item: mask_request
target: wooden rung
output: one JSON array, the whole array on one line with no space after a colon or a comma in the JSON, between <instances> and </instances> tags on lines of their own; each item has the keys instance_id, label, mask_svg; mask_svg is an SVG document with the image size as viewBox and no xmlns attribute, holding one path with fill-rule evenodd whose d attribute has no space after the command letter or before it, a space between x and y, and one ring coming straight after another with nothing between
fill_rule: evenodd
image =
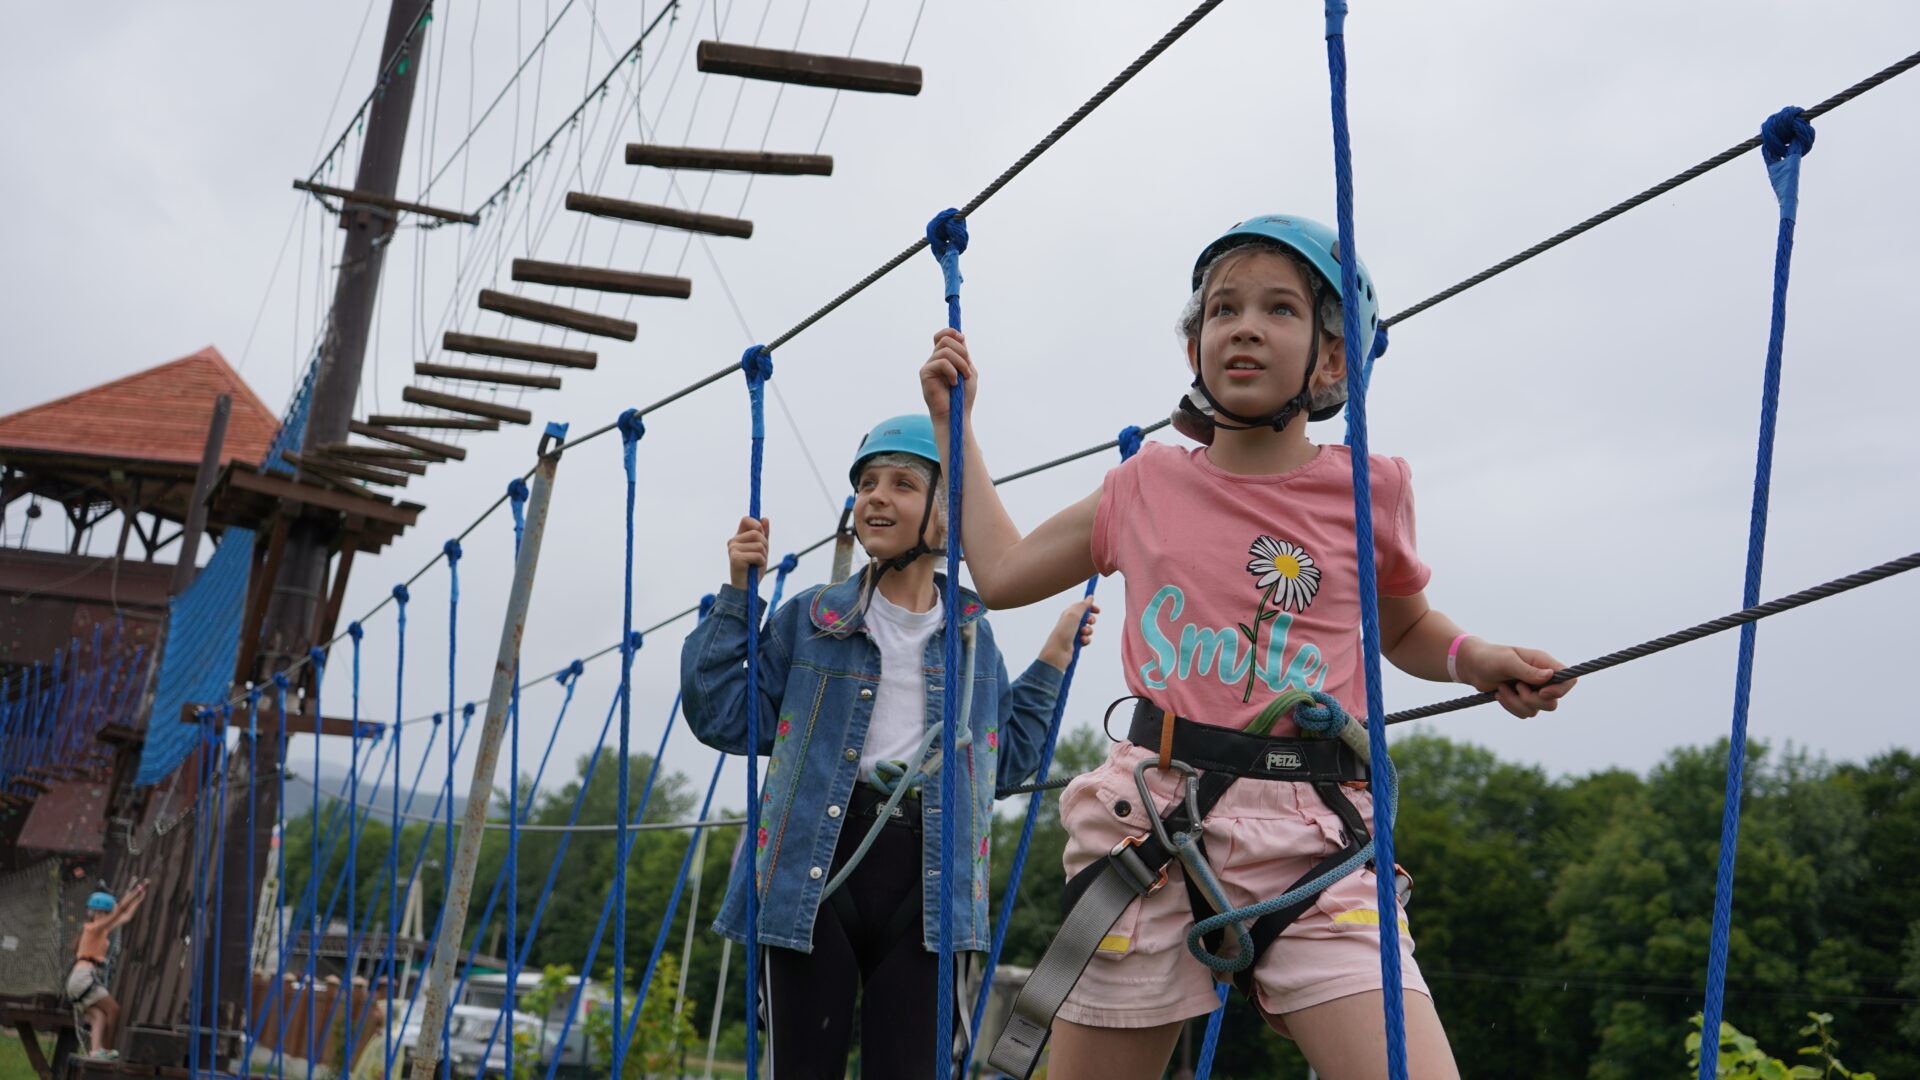
<instances>
[{"instance_id":1,"label":"wooden rung","mask_svg":"<svg viewBox=\"0 0 1920 1080\"><path fill-rule=\"evenodd\" d=\"M492 290L482 290L479 295L479 307L511 316L597 335L632 341L637 338L637 325L633 322L530 299Z\"/></svg>"},{"instance_id":2,"label":"wooden rung","mask_svg":"<svg viewBox=\"0 0 1920 1080\"><path fill-rule=\"evenodd\" d=\"M600 216L710 234L743 238L750 238L754 229L751 221L651 204L638 203L580 192L570 192L566 197L566 209Z\"/></svg>"},{"instance_id":3,"label":"wooden rung","mask_svg":"<svg viewBox=\"0 0 1920 1080\"><path fill-rule=\"evenodd\" d=\"M697 49L697 69L703 72L847 90L918 95L922 85L922 70L917 66L746 46L703 40Z\"/></svg>"},{"instance_id":4,"label":"wooden rung","mask_svg":"<svg viewBox=\"0 0 1920 1080\"><path fill-rule=\"evenodd\" d=\"M371 193L322 185L296 179L293 183L293 188L323 195L337 197L350 204L356 203L383 209L404 211L437 218L446 221L478 225L480 220L477 214L441 209Z\"/></svg>"},{"instance_id":5,"label":"wooden rung","mask_svg":"<svg viewBox=\"0 0 1920 1080\"><path fill-rule=\"evenodd\" d=\"M415 365L416 374L440 378L484 382L540 389L559 389L562 381L557 377L499 370L479 369L423 362Z\"/></svg>"},{"instance_id":6,"label":"wooden rung","mask_svg":"<svg viewBox=\"0 0 1920 1080\"><path fill-rule=\"evenodd\" d=\"M438 442L370 423L352 421L349 426L351 433L413 449L445 459L464 460L467 452L464 448L450 444Z\"/></svg>"},{"instance_id":7,"label":"wooden rung","mask_svg":"<svg viewBox=\"0 0 1920 1080\"><path fill-rule=\"evenodd\" d=\"M319 475L334 479L342 477L390 486L406 486L409 478L403 473L343 461L336 459L302 455L289 451L281 451L282 459L304 470L310 470Z\"/></svg>"},{"instance_id":8,"label":"wooden rung","mask_svg":"<svg viewBox=\"0 0 1920 1080\"><path fill-rule=\"evenodd\" d=\"M657 146L631 142L626 149L626 164L688 170L743 172L774 175L812 175L831 176L834 159L828 155Z\"/></svg>"},{"instance_id":9,"label":"wooden rung","mask_svg":"<svg viewBox=\"0 0 1920 1080\"><path fill-rule=\"evenodd\" d=\"M409 386L403 389L403 400L411 403L454 411L510 423L525 425L531 423L532 417L531 411Z\"/></svg>"},{"instance_id":10,"label":"wooden rung","mask_svg":"<svg viewBox=\"0 0 1920 1080\"><path fill-rule=\"evenodd\" d=\"M562 348L447 331L443 336L443 348L450 351L498 357L571 368L592 369L597 366L597 354L591 351Z\"/></svg>"},{"instance_id":11,"label":"wooden rung","mask_svg":"<svg viewBox=\"0 0 1920 1080\"><path fill-rule=\"evenodd\" d=\"M470 430L498 430L499 421L490 420L433 416L414 416L375 414L368 417L368 425L391 428L404 428Z\"/></svg>"},{"instance_id":12,"label":"wooden rung","mask_svg":"<svg viewBox=\"0 0 1920 1080\"><path fill-rule=\"evenodd\" d=\"M512 274L514 281L558 286L583 288L640 295L662 296L685 299L690 297L691 282L684 278L544 262L515 258Z\"/></svg>"},{"instance_id":13,"label":"wooden rung","mask_svg":"<svg viewBox=\"0 0 1920 1080\"><path fill-rule=\"evenodd\" d=\"M368 459L359 457L353 450L344 452L326 453L307 457L307 461L328 466L352 466L364 468L375 468L414 475L425 475L427 468L425 463L386 457Z\"/></svg>"},{"instance_id":14,"label":"wooden rung","mask_svg":"<svg viewBox=\"0 0 1920 1080\"><path fill-rule=\"evenodd\" d=\"M318 448L322 454L364 459L375 462L385 459L438 463L447 460L444 455L418 450L399 447L380 447L344 442L323 444Z\"/></svg>"}]
</instances>

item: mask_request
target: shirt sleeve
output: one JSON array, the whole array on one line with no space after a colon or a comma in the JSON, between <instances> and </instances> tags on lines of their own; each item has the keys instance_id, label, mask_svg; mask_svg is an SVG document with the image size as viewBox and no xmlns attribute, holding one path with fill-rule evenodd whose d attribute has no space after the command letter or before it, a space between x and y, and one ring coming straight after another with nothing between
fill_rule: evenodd
<instances>
[{"instance_id":1,"label":"shirt sleeve","mask_svg":"<svg viewBox=\"0 0 1920 1080\"><path fill-rule=\"evenodd\" d=\"M1119 523L1130 519L1130 512L1138 499L1139 477L1142 461L1158 450L1159 444L1149 442L1133 457L1108 471L1104 477L1092 533L1091 554L1095 568L1103 576L1108 576L1118 571L1119 549L1117 530Z\"/></svg>"},{"instance_id":2,"label":"shirt sleeve","mask_svg":"<svg viewBox=\"0 0 1920 1080\"><path fill-rule=\"evenodd\" d=\"M1386 506L1376 504L1375 513L1389 524L1387 529L1377 531L1378 577L1380 592L1395 597L1413 596L1426 588L1432 573L1417 552L1415 516L1410 467L1403 458L1375 458L1374 476L1389 475L1395 479L1389 491L1380 492L1392 501Z\"/></svg>"}]
</instances>

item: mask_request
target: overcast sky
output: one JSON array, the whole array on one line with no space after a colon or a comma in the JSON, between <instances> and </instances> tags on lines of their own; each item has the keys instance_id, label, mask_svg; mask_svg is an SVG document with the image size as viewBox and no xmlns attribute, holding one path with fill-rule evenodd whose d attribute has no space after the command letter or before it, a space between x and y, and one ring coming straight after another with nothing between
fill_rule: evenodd
<instances>
[{"instance_id":1,"label":"overcast sky","mask_svg":"<svg viewBox=\"0 0 1920 1080\"><path fill-rule=\"evenodd\" d=\"M596 428L736 359L744 345L775 336L915 238L934 211L963 202L1184 14L1184 2L870 4L847 0L690 0L522 181L506 184L662 5L447 1L432 23L399 196L472 211L507 184L479 227L405 228L392 241L361 412L402 411L401 390L447 328L599 350L600 367L523 398L537 425L467 438L468 460L436 466L403 494L430 507L401 543L355 565L347 609L364 613L462 529L529 463L541 422ZM1739 608L1777 210L1756 153L1396 328L1372 395L1373 449L1412 461L1432 601L1474 632L1578 661ZM215 344L275 408L288 397L330 292L339 230L290 180L311 173L373 83L384 4L362 26L360 3L14 6L0 57L9 234L0 266L0 318L9 329L0 411L12 411ZM1748 136L1781 105L1810 105L1920 47L1920 9L1907 0L1561 4L1357 0L1348 23L1358 240L1389 314ZM972 218L963 305L983 384L975 423L997 474L1047 459L1165 416L1187 381L1173 327L1194 253L1227 225L1264 211L1332 218L1332 171L1320 5L1227 2ZM1920 276L1919 73L1824 116L1803 176L1764 595L1787 593L1920 548L1913 407L1920 385L1903 319ZM914 373L944 315L935 260L923 254L777 353L764 494L778 552L800 548L832 530L854 444L876 419L919 408ZM1896 579L1762 624L1752 734L1850 760L1915 742L1908 668L1920 579ZM1558 713L1520 722L1491 707L1432 721L1432 728L1561 773L1647 765L1727 731L1736 638L1727 635L1587 680ZM652 415L639 454L635 610L643 627L689 605L724 579L723 541L746 506L747 396L736 376ZM528 671L550 671L619 637L623 490L618 439L608 436L564 456L524 656ZM717 33L726 40L918 63L927 74L919 97L849 94L699 75L689 46ZM512 530L503 511L464 544L457 697L484 697L507 586ZM656 131L659 143L832 153L833 177L708 177L626 167L618 148ZM509 281L513 256L690 276L692 301L569 294ZM414 585L402 716L428 714L447 700L445 567ZM751 217L754 238L705 240L565 212L568 189ZM483 286L633 317L636 343L536 330L475 308ZM650 637L635 666L634 748L653 748L674 696L682 623ZM1098 485L1110 454L1008 486L1009 509L1027 527ZM557 742L555 781L592 745L619 676L612 656L592 665ZM1086 726L1124 689L1112 623L1082 662L1067 723ZM363 716L394 715L392 607L367 621ZM1015 669L1033 654L1059 602L993 616ZM560 698L551 685L527 690L523 756L538 758ZM676 728L666 760L704 779L714 756ZM1391 675L1389 709L1451 696L1448 688ZM347 710L344 642L326 686L328 714ZM359 139L351 135L327 178L350 185ZM533 60L466 145L462 142L526 56ZM825 579L826 552L804 560L793 588Z\"/></svg>"}]
</instances>

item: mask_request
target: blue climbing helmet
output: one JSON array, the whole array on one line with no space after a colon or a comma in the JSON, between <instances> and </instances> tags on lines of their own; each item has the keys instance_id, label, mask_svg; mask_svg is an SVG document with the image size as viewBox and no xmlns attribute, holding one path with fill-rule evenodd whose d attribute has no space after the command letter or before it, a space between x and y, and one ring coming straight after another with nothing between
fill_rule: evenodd
<instances>
[{"instance_id":1,"label":"blue climbing helmet","mask_svg":"<svg viewBox=\"0 0 1920 1080\"><path fill-rule=\"evenodd\" d=\"M1200 290L1208 266L1228 251L1247 246L1282 248L1310 270L1308 285L1312 293L1314 331L1301 391L1274 414L1264 417L1242 416L1220 406L1206 386L1199 370L1173 418L1176 428L1199 441L1211 443L1213 427L1246 429L1270 426L1278 432L1299 413L1305 411L1312 422L1336 417L1345 405L1344 387L1337 388L1337 399L1313 407L1310 383L1317 364L1321 331L1341 328L1323 326L1322 297L1340 298L1340 249L1337 231L1319 222L1293 215L1262 215L1237 224L1207 245L1196 260L1191 276L1191 289ZM1346 353L1349 363L1365 363L1379 327L1379 304L1371 277L1363 261L1357 263L1359 319L1362 341L1348 344ZM1221 424L1221 416L1233 423Z\"/></svg>"},{"instance_id":2,"label":"blue climbing helmet","mask_svg":"<svg viewBox=\"0 0 1920 1080\"><path fill-rule=\"evenodd\" d=\"M88 897L87 906L88 911L110 912L116 907L116 898L110 894L105 892L94 892Z\"/></svg>"},{"instance_id":3,"label":"blue climbing helmet","mask_svg":"<svg viewBox=\"0 0 1920 1080\"><path fill-rule=\"evenodd\" d=\"M937 477L940 459L931 421L926 414L906 414L884 420L864 436L858 448L849 473L850 484L857 488L861 471L871 458L887 453L906 453L929 461Z\"/></svg>"},{"instance_id":4,"label":"blue climbing helmet","mask_svg":"<svg viewBox=\"0 0 1920 1080\"><path fill-rule=\"evenodd\" d=\"M924 414L905 414L882 421L865 436L857 449L849 474L850 484L858 490L862 470L874 458L887 454L905 454L924 459L930 466L933 483L929 484L925 503L914 545L898 555L882 561L882 570L902 570L925 554L945 555L945 547L932 547L926 540L926 532L935 511L935 488L940 474L939 450L930 418ZM843 529L851 529L851 504L843 516Z\"/></svg>"}]
</instances>

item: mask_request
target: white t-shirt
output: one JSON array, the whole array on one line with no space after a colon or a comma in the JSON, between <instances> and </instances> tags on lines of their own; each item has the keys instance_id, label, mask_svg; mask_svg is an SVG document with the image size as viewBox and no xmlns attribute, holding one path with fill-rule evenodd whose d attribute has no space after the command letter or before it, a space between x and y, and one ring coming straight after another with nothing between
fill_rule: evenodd
<instances>
[{"instance_id":1,"label":"white t-shirt","mask_svg":"<svg viewBox=\"0 0 1920 1080\"><path fill-rule=\"evenodd\" d=\"M871 720L861 754L860 772L863 777L871 775L876 761L903 761L910 767L918 764L914 758L927 727L926 681L923 669L925 645L943 624L943 610L937 593L930 611L916 613L892 603L876 590L871 595L866 618L867 627L881 654L880 676L874 699Z\"/></svg>"}]
</instances>

